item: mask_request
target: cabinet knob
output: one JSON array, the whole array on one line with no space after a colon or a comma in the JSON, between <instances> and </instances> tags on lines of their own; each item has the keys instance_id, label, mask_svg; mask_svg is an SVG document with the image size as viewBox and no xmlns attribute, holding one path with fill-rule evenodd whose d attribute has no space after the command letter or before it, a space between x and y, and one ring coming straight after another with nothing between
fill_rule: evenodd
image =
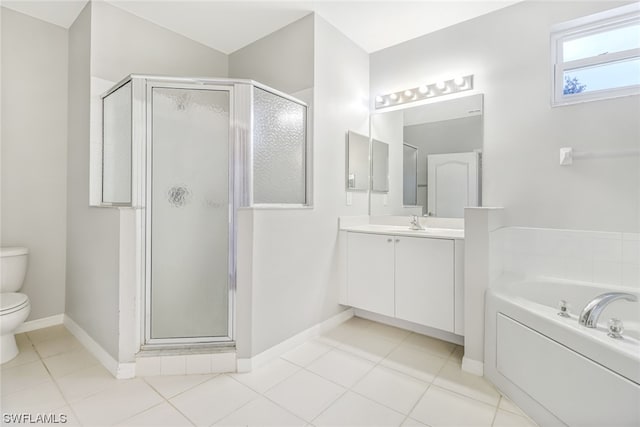
<instances>
[{"instance_id":1,"label":"cabinet knob","mask_svg":"<svg viewBox=\"0 0 640 427\"><path fill-rule=\"evenodd\" d=\"M387 241L388 242L392 242L393 239L392 238L388 238Z\"/></svg>"},{"instance_id":2,"label":"cabinet knob","mask_svg":"<svg viewBox=\"0 0 640 427\"><path fill-rule=\"evenodd\" d=\"M400 242L400 239L396 238L395 241L396 242Z\"/></svg>"}]
</instances>

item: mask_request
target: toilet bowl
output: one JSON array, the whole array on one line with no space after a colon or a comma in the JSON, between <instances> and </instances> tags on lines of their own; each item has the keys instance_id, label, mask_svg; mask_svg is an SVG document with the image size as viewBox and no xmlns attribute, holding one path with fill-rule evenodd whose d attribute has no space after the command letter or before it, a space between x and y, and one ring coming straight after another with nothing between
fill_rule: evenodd
<instances>
[{"instance_id":1,"label":"toilet bowl","mask_svg":"<svg viewBox=\"0 0 640 427\"><path fill-rule=\"evenodd\" d=\"M15 330L25 322L31 310L29 299L25 294L17 292L22 286L26 274L28 249L19 247L6 247L0 249L0 327L0 363L5 363L17 356L19 351L15 339Z\"/></svg>"}]
</instances>

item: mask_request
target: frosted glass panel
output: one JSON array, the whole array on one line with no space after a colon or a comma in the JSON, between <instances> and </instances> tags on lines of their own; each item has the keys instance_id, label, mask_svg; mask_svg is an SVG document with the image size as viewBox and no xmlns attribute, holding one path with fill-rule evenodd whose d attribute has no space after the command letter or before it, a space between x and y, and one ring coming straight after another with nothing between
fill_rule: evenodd
<instances>
[{"instance_id":1,"label":"frosted glass panel","mask_svg":"<svg viewBox=\"0 0 640 427\"><path fill-rule=\"evenodd\" d=\"M152 88L152 153L151 232L151 338L223 337L228 335L229 299L228 271L229 255L229 91L164 88Z\"/></svg>"},{"instance_id":2,"label":"frosted glass panel","mask_svg":"<svg viewBox=\"0 0 640 427\"><path fill-rule=\"evenodd\" d=\"M131 203L131 151L132 133L131 110L131 81L107 96L103 100L103 113L102 190L102 203L125 204Z\"/></svg>"},{"instance_id":3,"label":"frosted glass panel","mask_svg":"<svg viewBox=\"0 0 640 427\"><path fill-rule=\"evenodd\" d=\"M306 204L306 107L261 89L254 87L254 130L253 163L253 181L254 203Z\"/></svg>"}]
</instances>

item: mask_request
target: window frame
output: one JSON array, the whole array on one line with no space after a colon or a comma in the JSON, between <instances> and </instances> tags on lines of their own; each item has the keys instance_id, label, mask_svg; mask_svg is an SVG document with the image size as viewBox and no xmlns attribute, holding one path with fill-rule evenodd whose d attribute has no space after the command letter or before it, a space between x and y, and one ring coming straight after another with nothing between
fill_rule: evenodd
<instances>
[{"instance_id":1,"label":"window frame","mask_svg":"<svg viewBox=\"0 0 640 427\"><path fill-rule=\"evenodd\" d=\"M573 20L554 25L551 31L551 74L552 107L604 99L640 94L640 84L590 91L583 93L564 95L564 73L569 70L582 69L607 64L640 58L640 47L612 53L605 53L585 58L563 62L563 43L569 41L640 23L640 5L635 3Z\"/></svg>"}]
</instances>

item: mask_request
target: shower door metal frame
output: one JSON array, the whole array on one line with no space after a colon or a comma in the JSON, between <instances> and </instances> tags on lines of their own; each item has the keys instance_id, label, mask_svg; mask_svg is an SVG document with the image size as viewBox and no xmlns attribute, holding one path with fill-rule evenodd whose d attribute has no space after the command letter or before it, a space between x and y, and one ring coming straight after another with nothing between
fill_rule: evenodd
<instances>
[{"instance_id":1,"label":"shower door metal frame","mask_svg":"<svg viewBox=\"0 0 640 427\"><path fill-rule=\"evenodd\" d=\"M209 81L205 82L201 80L174 78L150 78L144 80L145 103L146 107L145 118L145 169L144 198L146 210L143 216L144 244L144 324L143 339L141 343L142 349L169 348L176 346L182 348L186 345L191 347L234 344L235 330L236 246L235 215L237 207L234 192L235 170L235 128L234 81ZM151 244L152 208L151 201L152 196L153 150L153 116L152 93L154 88L162 88L192 90L226 91L229 96L228 161L228 267L227 273L228 305L227 336L212 337L151 338L151 271L152 255Z\"/></svg>"}]
</instances>

